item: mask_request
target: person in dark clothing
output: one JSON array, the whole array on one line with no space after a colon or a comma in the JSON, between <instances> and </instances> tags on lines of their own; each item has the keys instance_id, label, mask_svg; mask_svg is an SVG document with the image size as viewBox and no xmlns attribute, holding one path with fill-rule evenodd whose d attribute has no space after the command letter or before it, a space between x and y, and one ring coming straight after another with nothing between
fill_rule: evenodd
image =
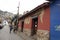
<instances>
[{"instance_id":1,"label":"person in dark clothing","mask_svg":"<svg viewBox=\"0 0 60 40\"><path fill-rule=\"evenodd\" d=\"M15 33L16 29L16 26L14 26L14 28L13 32Z\"/></svg>"},{"instance_id":2,"label":"person in dark clothing","mask_svg":"<svg viewBox=\"0 0 60 40\"><path fill-rule=\"evenodd\" d=\"M12 24L9 25L10 29L10 34L12 30L13 29Z\"/></svg>"},{"instance_id":3,"label":"person in dark clothing","mask_svg":"<svg viewBox=\"0 0 60 40\"><path fill-rule=\"evenodd\" d=\"M13 31L14 33L17 32L17 19L15 22Z\"/></svg>"}]
</instances>

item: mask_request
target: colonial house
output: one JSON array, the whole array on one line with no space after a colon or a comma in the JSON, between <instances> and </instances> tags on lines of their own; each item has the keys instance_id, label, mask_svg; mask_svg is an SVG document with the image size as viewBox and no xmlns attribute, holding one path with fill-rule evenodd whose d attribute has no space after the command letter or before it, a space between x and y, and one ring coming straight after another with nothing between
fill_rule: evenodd
<instances>
[{"instance_id":1,"label":"colonial house","mask_svg":"<svg viewBox=\"0 0 60 40\"><path fill-rule=\"evenodd\" d=\"M47 3L43 3L43 4L38 6L24 15L23 16L19 18L19 22L18 27L21 33L23 33L27 36L29 37L30 36L34 38L36 40L49 40L49 36L50 28L50 13L49 2L45 2Z\"/></svg>"}]
</instances>

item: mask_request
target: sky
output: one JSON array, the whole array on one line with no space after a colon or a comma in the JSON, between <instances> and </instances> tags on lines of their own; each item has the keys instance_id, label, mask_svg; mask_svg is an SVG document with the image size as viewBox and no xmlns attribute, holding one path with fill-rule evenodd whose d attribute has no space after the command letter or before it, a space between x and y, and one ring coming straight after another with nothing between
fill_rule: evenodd
<instances>
[{"instance_id":1,"label":"sky","mask_svg":"<svg viewBox=\"0 0 60 40\"><path fill-rule=\"evenodd\" d=\"M29 11L33 9L39 5L40 5L45 2L47 1L44 0L0 0L0 10L5 11L7 11L12 13L17 14L18 7L17 9L18 5L19 5L19 14L23 14L24 11ZM19 3L19 1L20 2L20 6Z\"/></svg>"}]
</instances>

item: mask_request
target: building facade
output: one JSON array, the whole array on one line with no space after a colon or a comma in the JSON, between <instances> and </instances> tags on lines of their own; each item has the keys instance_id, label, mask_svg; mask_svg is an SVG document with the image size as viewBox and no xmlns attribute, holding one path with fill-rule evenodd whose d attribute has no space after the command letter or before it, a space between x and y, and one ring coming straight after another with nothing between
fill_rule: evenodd
<instances>
[{"instance_id":1,"label":"building facade","mask_svg":"<svg viewBox=\"0 0 60 40\"><path fill-rule=\"evenodd\" d=\"M49 9L49 3L48 2L46 3L42 3L44 4L40 5L32 10L21 17L19 18L19 22L18 27L20 31L21 32L25 34L25 35L29 37L30 36L35 40L49 40L49 34L50 30L49 32L50 28L49 30L50 26L50 9L49 11L50 7Z\"/></svg>"}]
</instances>

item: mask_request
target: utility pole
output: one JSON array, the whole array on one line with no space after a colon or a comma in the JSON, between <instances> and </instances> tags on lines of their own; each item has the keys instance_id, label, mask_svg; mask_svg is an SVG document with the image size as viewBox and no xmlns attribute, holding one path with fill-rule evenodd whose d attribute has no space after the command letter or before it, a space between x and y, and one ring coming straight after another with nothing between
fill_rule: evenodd
<instances>
[{"instance_id":1,"label":"utility pole","mask_svg":"<svg viewBox=\"0 0 60 40\"><path fill-rule=\"evenodd\" d=\"M18 6L17 9L18 7L17 14L17 20L15 21L17 21L16 25L18 30L18 22L19 14L19 10L20 2L19 2Z\"/></svg>"},{"instance_id":2,"label":"utility pole","mask_svg":"<svg viewBox=\"0 0 60 40\"><path fill-rule=\"evenodd\" d=\"M18 15L19 17L19 11L20 1L17 8L18 8L17 16Z\"/></svg>"}]
</instances>

